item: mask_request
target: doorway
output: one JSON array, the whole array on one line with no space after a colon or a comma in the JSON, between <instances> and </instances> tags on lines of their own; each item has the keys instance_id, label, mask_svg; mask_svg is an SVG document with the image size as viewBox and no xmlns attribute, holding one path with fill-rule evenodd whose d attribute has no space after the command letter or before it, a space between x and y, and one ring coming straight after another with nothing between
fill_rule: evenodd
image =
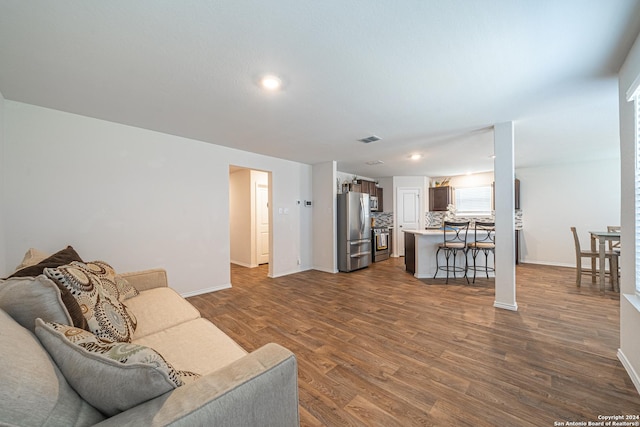
<instances>
[{"instance_id":1,"label":"doorway","mask_svg":"<svg viewBox=\"0 0 640 427\"><path fill-rule=\"evenodd\" d=\"M398 187L396 195L396 201L397 225L398 229L396 241L396 253L400 256L405 256L404 243L404 235L403 230L416 230L420 228L420 198L421 192L420 188L406 187Z\"/></svg>"},{"instance_id":2,"label":"doorway","mask_svg":"<svg viewBox=\"0 0 640 427\"><path fill-rule=\"evenodd\" d=\"M230 259L231 263L244 267L253 268L263 265L268 264L269 275L271 268L272 243L271 234L272 227L271 223L270 194L271 177L269 172L234 166L229 167L229 213Z\"/></svg>"}]
</instances>

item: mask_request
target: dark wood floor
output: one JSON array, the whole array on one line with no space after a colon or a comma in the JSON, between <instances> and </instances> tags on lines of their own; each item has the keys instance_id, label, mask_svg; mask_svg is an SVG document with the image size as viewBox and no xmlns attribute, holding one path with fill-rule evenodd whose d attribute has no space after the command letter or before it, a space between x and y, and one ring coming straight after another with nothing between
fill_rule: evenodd
<instances>
[{"instance_id":1,"label":"dark wood floor","mask_svg":"<svg viewBox=\"0 0 640 427\"><path fill-rule=\"evenodd\" d=\"M298 357L301 425L306 426L554 426L554 422L579 421L598 421L598 415L640 414L640 397L616 356L619 340L619 295L609 291L603 297L596 286L583 279L583 288L575 288L574 269L522 264L517 267L517 313L494 308L493 281L484 279L473 285L437 280L417 280L404 271L403 258L391 259L356 272L333 274L309 271L275 279L267 279L267 266L252 269L232 266L232 289L193 297L189 299L203 314L250 352L268 342L277 342L293 351Z\"/></svg>"}]
</instances>

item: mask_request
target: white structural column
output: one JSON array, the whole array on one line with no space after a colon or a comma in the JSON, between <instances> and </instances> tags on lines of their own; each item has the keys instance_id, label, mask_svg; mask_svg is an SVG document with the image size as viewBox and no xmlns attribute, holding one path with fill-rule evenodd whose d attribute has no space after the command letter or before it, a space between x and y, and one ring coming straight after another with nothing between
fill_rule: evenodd
<instances>
[{"instance_id":1,"label":"white structural column","mask_svg":"<svg viewBox=\"0 0 640 427\"><path fill-rule=\"evenodd\" d=\"M494 307L516 311L518 307L516 301L515 252L515 231L514 216L515 212L514 189L514 122L505 122L494 125L494 152L495 156L494 165L495 189L495 220L496 226L495 245L495 298Z\"/></svg>"}]
</instances>

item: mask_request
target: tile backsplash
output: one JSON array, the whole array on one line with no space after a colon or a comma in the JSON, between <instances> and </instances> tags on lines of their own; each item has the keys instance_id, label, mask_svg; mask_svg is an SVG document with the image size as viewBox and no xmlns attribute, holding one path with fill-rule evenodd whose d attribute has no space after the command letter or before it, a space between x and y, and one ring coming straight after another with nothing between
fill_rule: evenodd
<instances>
[{"instance_id":1,"label":"tile backsplash","mask_svg":"<svg viewBox=\"0 0 640 427\"><path fill-rule=\"evenodd\" d=\"M393 227L393 212L371 212L371 216L374 220L376 227L389 227L389 228Z\"/></svg>"},{"instance_id":2,"label":"tile backsplash","mask_svg":"<svg viewBox=\"0 0 640 427\"><path fill-rule=\"evenodd\" d=\"M427 228L440 228L448 212L441 211L443 212L426 212L425 217L425 223ZM495 215L493 212L490 217L468 217L456 216L455 221L469 221L472 228L476 220L485 221L495 221ZM516 230L522 230L523 226L523 214L521 209L516 210L514 215L515 227Z\"/></svg>"},{"instance_id":3,"label":"tile backsplash","mask_svg":"<svg viewBox=\"0 0 640 427\"><path fill-rule=\"evenodd\" d=\"M441 227L447 212L425 212L425 226L428 228L437 228ZM393 227L393 212L372 212L371 216L374 220L376 227ZM521 209L515 211L514 219L515 223L515 230L523 230L523 213ZM456 220L468 220L473 225L476 219L480 219L484 221L494 221L494 214L490 218L486 217L479 218L477 217L456 217Z\"/></svg>"}]
</instances>

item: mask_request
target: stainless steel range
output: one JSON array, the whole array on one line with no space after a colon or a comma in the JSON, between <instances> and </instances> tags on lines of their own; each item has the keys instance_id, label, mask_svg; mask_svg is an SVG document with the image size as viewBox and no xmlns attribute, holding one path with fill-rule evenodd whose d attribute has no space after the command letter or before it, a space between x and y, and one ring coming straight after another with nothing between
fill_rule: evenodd
<instances>
[{"instance_id":1,"label":"stainless steel range","mask_svg":"<svg viewBox=\"0 0 640 427\"><path fill-rule=\"evenodd\" d=\"M389 228L385 227L374 227L371 232L372 236L372 240L371 244L372 248L372 262L377 262L388 259L390 255L390 249L391 245Z\"/></svg>"}]
</instances>

